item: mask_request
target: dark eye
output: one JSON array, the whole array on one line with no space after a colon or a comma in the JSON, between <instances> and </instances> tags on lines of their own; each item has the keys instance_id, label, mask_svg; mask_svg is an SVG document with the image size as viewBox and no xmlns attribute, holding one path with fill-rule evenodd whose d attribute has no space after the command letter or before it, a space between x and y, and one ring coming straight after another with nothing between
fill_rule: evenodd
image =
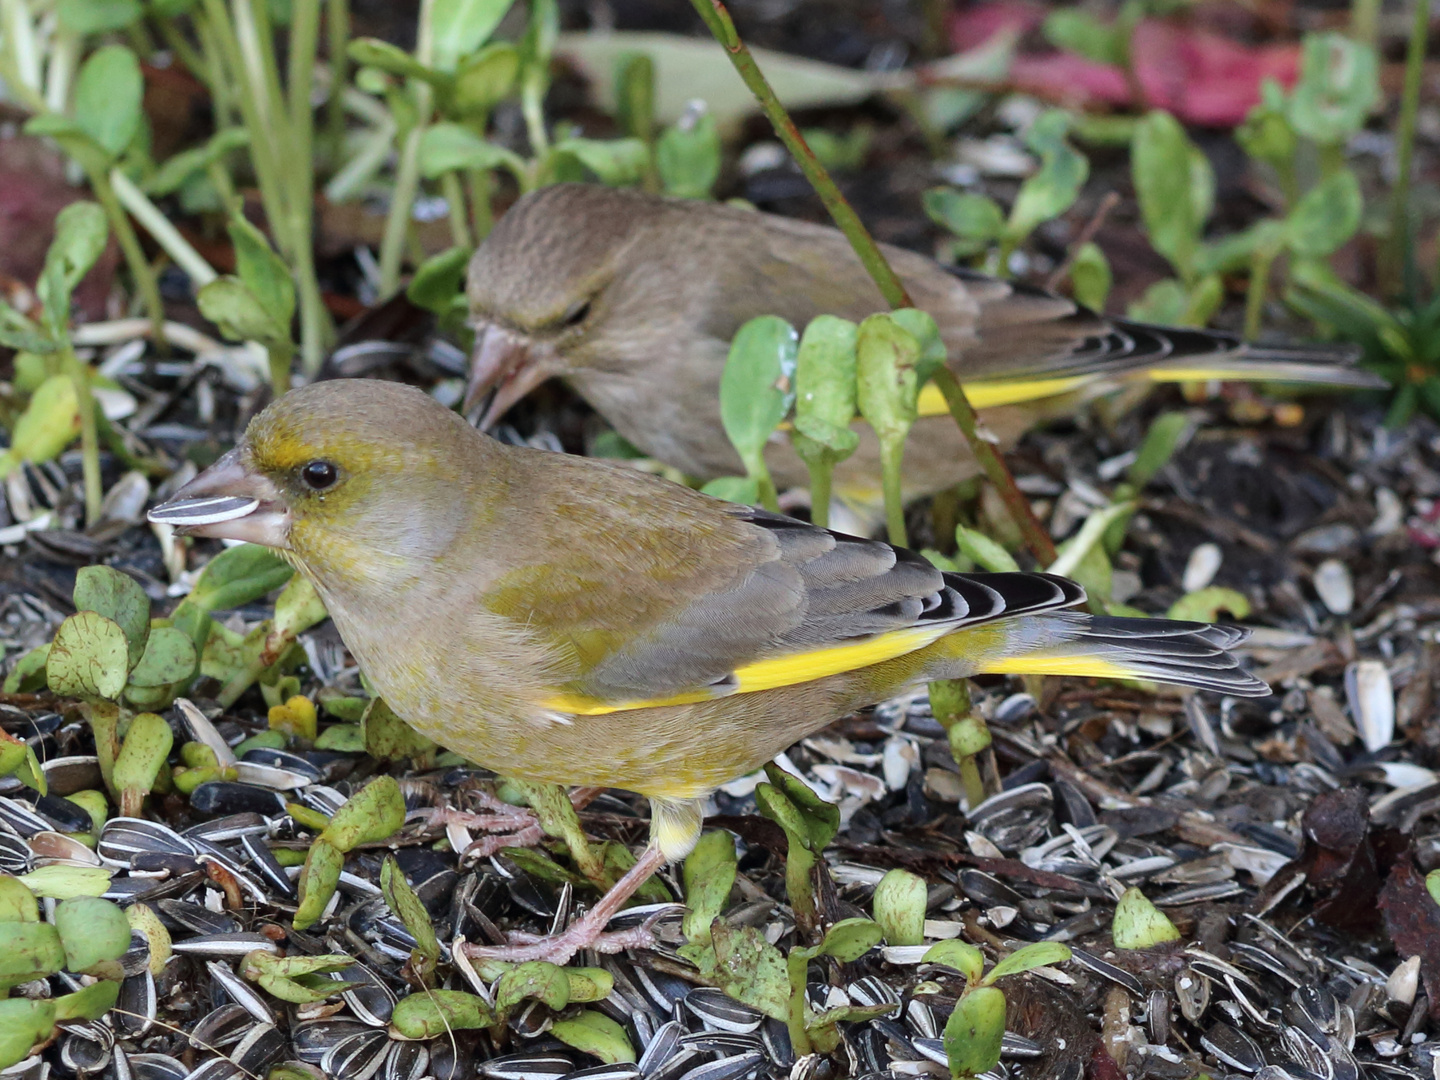
<instances>
[{"instance_id":1,"label":"dark eye","mask_svg":"<svg viewBox=\"0 0 1440 1080\"><path fill-rule=\"evenodd\" d=\"M333 486L338 480L339 476L338 469L333 463L323 460L313 460L304 465L300 471L300 478L306 486L315 491L324 491Z\"/></svg>"},{"instance_id":2,"label":"dark eye","mask_svg":"<svg viewBox=\"0 0 1440 1080\"><path fill-rule=\"evenodd\" d=\"M561 325L566 328L577 326L585 320L590 312L591 303L588 298L574 303L567 310L561 320Z\"/></svg>"}]
</instances>

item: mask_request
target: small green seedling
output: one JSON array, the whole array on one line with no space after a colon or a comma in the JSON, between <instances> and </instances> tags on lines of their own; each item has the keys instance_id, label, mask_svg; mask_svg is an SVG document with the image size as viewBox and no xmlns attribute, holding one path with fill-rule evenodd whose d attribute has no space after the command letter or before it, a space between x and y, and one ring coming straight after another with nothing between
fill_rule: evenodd
<instances>
[{"instance_id":1,"label":"small green seedling","mask_svg":"<svg viewBox=\"0 0 1440 1080\"><path fill-rule=\"evenodd\" d=\"M882 930L885 942L892 946L913 946L923 943L928 890L925 880L908 871L897 868L888 871L876 888L872 898L872 907L875 921Z\"/></svg>"},{"instance_id":2,"label":"small green seedling","mask_svg":"<svg viewBox=\"0 0 1440 1080\"><path fill-rule=\"evenodd\" d=\"M1132 887L1126 890L1117 903L1112 925L1112 937L1117 948L1129 950L1149 948L1153 946L1180 939L1180 933L1171 921L1137 888Z\"/></svg>"},{"instance_id":3,"label":"small green seedling","mask_svg":"<svg viewBox=\"0 0 1440 1080\"><path fill-rule=\"evenodd\" d=\"M225 337L238 341L256 341L265 347L269 358L270 379L277 395L289 391L291 367L296 351L291 328L297 301L295 285L285 261L273 250L264 235L237 211L232 215L228 228L236 256L236 275L218 278L200 289L197 302L202 314L218 326Z\"/></svg>"},{"instance_id":4,"label":"small green seedling","mask_svg":"<svg viewBox=\"0 0 1440 1080\"><path fill-rule=\"evenodd\" d=\"M830 843L839 827L839 808L822 799L802 781L770 763L764 768L770 782L758 785L755 792L756 803L761 814L778 824L786 834L788 845L786 860L786 890L798 927L806 934L819 925L812 876L824 848Z\"/></svg>"},{"instance_id":5,"label":"small green seedling","mask_svg":"<svg viewBox=\"0 0 1440 1080\"><path fill-rule=\"evenodd\" d=\"M403 826L406 812L403 795L397 782L390 776L379 776L351 796L330 819L309 850L299 882L299 904L294 920L295 929L302 930L314 924L320 918L334 893L344 862L345 854L361 844L383 841Z\"/></svg>"},{"instance_id":6,"label":"small green seedling","mask_svg":"<svg viewBox=\"0 0 1440 1080\"><path fill-rule=\"evenodd\" d=\"M772 511L778 511L778 496L764 457L765 447L795 402L794 384L799 338L792 325L775 316L760 316L745 323L733 338L721 380L720 405L723 426L746 471L746 478L726 477L711 482L703 490L731 501L761 504Z\"/></svg>"},{"instance_id":7,"label":"small green seedling","mask_svg":"<svg viewBox=\"0 0 1440 1080\"><path fill-rule=\"evenodd\" d=\"M850 427L857 413L856 384L858 325L832 315L820 315L808 323L798 346L795 375L795 415L791 436L794 447L809 471L812 521L822 527L828 527L833 469L857 449L859 437Z\"/></svg>"}]
</instances>

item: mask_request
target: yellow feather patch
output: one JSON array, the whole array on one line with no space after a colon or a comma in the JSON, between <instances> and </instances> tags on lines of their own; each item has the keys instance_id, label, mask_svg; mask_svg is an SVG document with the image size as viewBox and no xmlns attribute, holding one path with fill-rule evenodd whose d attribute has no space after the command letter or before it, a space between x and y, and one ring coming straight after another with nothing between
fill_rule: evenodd
<instances>
[{"instance_id":1,"label":"yellow feather patch","mask_svg":"<svg viewBox=\"0 0 1440 1080\"><path fill-rule=\"evenodd\" d=\"M1094 380L1098 376L1091 374L1026 380L968 383L963 386L967 398L973 407L980 409L991 408L1041 399L1067 393ZM921 390L918 400L919 416L947 415L949 410L943 395L936 385L928 384Z\"/></svg>"},{"instance_id":2,"label":"yellow feather patch","mask_svg":"<svg viewBox=\"0 0 1440 1080\"><path fill-rule=\"evenodd\" d=\"M1108 678L1144 678L1134 671L1097 656L1055 656L1036 653L987 661L982 669L985 674L1023 674Z\"/></svg>"},{"instance_id":3,"label":"yellow feather patch","mask_svg":"<svg viewBox=\"0 0 1440 1080\"><path fill-rule=\"evenodd\" d=\"M954 629L953 623L894 631L859 641L762 660L735 669L736 688L724 691L702 690L685 692L667 697L617 703L606 702L581 694L562 693L545 699L541 704L546 708L575 715L602 715L619 711L697 703L732 694L749 693L805 683L875 665L926 647Z\"/></svg>"}]
</instances>

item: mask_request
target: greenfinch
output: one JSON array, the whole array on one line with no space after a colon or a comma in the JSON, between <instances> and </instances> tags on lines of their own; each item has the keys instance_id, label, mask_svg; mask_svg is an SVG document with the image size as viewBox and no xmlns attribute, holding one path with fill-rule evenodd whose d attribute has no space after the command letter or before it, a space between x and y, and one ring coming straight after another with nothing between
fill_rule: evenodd
<instances>
[{"instance_id":1,"label":"greenfinch","mask_svg":"<svg viewBox=\"0 0 1440 1080\"><path fill-rule=\"evenodd\" d=\"M730 342L740 326L757 315L779 315L800 329L822 312L858 321L887 307L843 235L836 229L719 203L657 197L634 190L566 183L523 196L502 218L474 255L468 271L468 302L477 337L465 407L469 414L494 390L480 426L487 428L534 387L555 376L569 384L623 437L646 454L701 481L745 472L720 423L719 385ZM1297 381L1355 387L1384 387L1382 379L1346 365L1346 351L1244 347L1231 334L1161 328L1097 316L1067 299L1030 287L946 267L912 252L881 245L918 307L935 317L953 370L1001 447L1009 447L1040 420L1074 412L1083 399L1126 383L1223 379ZM949 416L937 387L924 387L903 463L906 498L935 494L979 471L967 445ZM862 513L881 502L878 442L869 428L859 423L860 446L834 473L834 494ZM767 462L780 489L808 486L808 472L787 439L779 438L767 448Z\"/></svg>"},{"instance_id":2,"label":"greenfinch","mask_svg":"<svg viewBox=\"0 0 1440 1080\"><path fill-rule=\"evenodd\" d=\"M419 390L381 381L335 380L296 389L254 418L240 443L149 515L192 534L270 546L313 583L346 644L389 707L419 731L468 759L508 776L566 785L601 785L642 793L652 804L651 844L633 872L562 937L510 946L504 957L562 961L579 947L617 947L600 934L608 917L655 868L687 854L698 840L705 799L720 785L759 767L797 740L854 711L926 682L989 673L1042 673L1146 679L1235 695L1266 695L1267 685L1240 668L1230 650L1246 633L1221 626L1151 619L1099 617L1071 609L1085 594L1067 579L1040 573L949 573L909 551L712 498L671 481L608 462L499 443Z\"/></svg>"}]
</instances>

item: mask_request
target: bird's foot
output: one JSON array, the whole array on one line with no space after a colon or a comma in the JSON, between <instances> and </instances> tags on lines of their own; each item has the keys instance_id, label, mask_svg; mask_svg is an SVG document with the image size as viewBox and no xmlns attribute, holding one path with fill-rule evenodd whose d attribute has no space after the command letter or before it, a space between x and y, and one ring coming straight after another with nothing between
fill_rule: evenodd
<instances>
[{"instance_id":1,"label":"bird's foot","mask_svg":"<svg viewBox=\"0 0 1440 1080\"><path fill-rule=\"evenodd\" d=\"M485 859L507 847L530 847L540 843L544 836L536 815L528 808L513 806L482 792L476 792L482 812L465 811L449 807L434 808L429 814L429 825L443 827L453 849L461 853L462 860ZM486 834L478 837L472 836L474 832Z\"/></svg>"},{"instance_id":2,"label":"bird's foot","mask_svg":"<svg viewBox=\"0 0 1440 1080\"><path fill-rule=\"evenodd\" d=\"M466 946L466 953L470 958L520 962L541 960L563 966L577 953L584 949L590 949L600 953L613 954L629 949L655 948L656 939L649 925L613 932L597 931L582 919L560 934L543 935L515 932L508 935L508 944L501 946Z\"/></svg>"}]
</instances>

